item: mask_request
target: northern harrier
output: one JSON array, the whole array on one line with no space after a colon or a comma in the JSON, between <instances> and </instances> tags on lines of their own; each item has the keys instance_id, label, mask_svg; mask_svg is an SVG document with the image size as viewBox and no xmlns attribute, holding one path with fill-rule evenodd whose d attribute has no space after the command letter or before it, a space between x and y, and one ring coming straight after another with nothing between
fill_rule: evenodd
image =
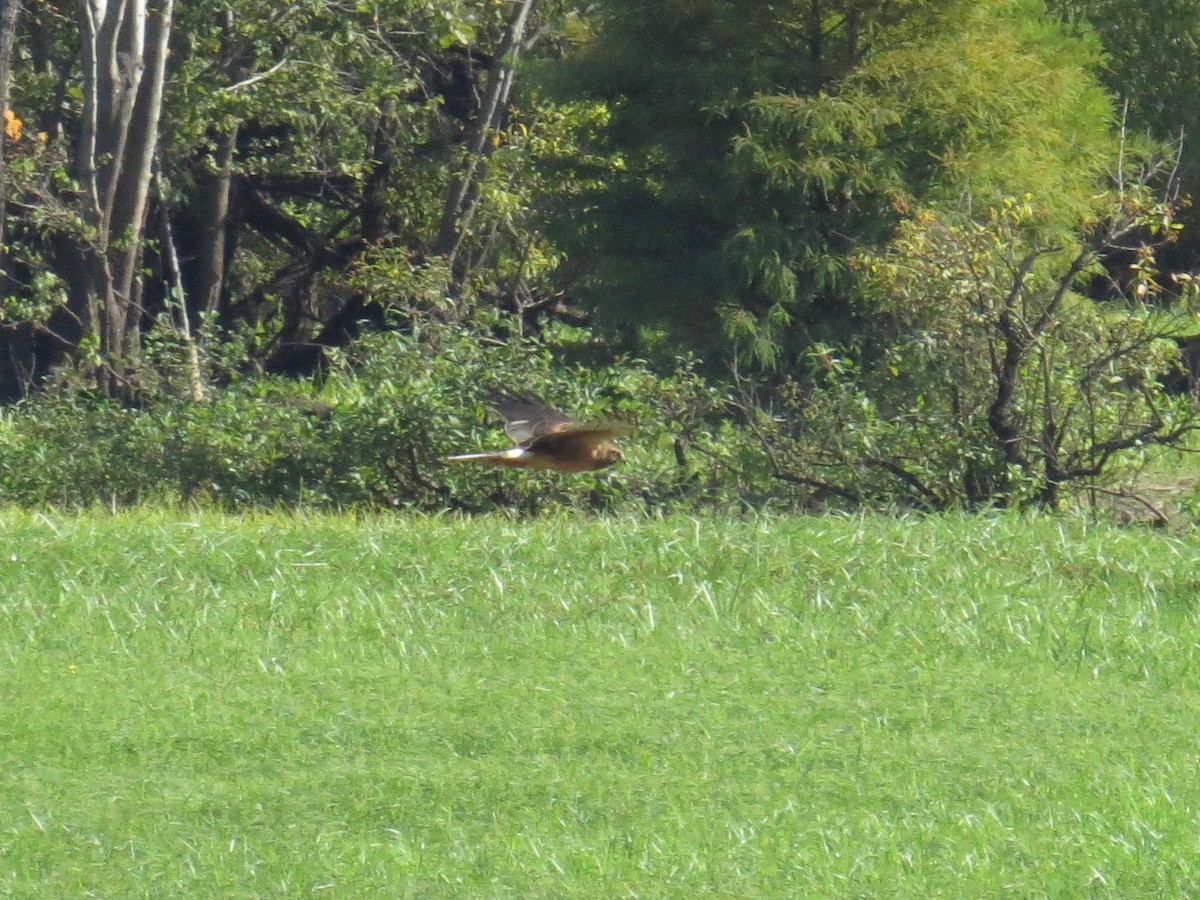
<instances>
[{"instance_id":1,"label":"northern harrier","mask_svg":"<svg viewBox=\"0 0 1200 900\"><path fill-rule=\"evenodd\" d=\"M447 457L446 461L480 463L511 468L539 468L568 473L591 471L607 468L624 459L621 450L608 441L613 438L627 436L633 432L632 427L621 424L581 424L540 401L532 398L493 395L485 401L505 419L504 431L518 446L508 450L464 454Z\"/></svg>"}]
</instances>

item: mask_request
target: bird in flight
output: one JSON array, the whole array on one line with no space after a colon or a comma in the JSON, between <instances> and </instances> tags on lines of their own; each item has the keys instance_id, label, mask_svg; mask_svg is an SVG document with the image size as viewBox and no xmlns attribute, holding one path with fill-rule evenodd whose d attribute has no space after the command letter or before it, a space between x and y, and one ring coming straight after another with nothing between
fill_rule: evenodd
<instances>
[{"instance_id":1,"label":"bird in flight","mask_svg":"<svg viewBox=\"0 0 1200 900\"><path fill-rule=\"evenodd\" d=\"M622 451L609 441L634 433L631 426L617 423L585 424L576 421L537 399L493 394L485 401L505 419L504 431L518 445L507 450L461 454L444 458L449 462L475 462L496 466L516 468L538 468L567 473L594 471L609 467L623 459Z\"/></svg>"}]
</instances>

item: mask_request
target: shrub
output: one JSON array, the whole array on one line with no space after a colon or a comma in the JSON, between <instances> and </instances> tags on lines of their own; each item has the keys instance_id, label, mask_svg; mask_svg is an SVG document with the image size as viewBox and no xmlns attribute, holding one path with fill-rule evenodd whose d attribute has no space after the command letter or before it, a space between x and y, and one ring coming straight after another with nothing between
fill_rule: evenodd
<instances>
[{"instance_id":1,"label":"shrub","mask_svg":"<svg viewBox=\"0 0 1200 900\"><path fill-rule=\"evenodd\" d=\"M1131 298L1102 306L1073 291L1103 250L1152 233L1150 223L1170 221L1163 207L1128 197L1075 248L1035 239L1039 212L1029 200L1008 200L984 223L953 224L927 213L905 224L886 252L862 257L866 301L876 316L887 319L892 331L868 351L865 343L855 355L817 346L811 354L818 376L809 385L789 382L780 398L787 417L759 424L758 431L778 473L789 481L855 503L898 503L936 509L989 504L1058 506L1065 491L1113 482L1142 461L1146 448L1180 446L1200 425L1200 416L1191 398L1169 395L1157 377L1178 364L1177 320L1144 301L1154 291L1152 250L1142 244Z\"/></svg>"},{"instance_id":2,"label":"shrub","mask_svg":"<svg viewBox=\"0 0 1200 900\"><path fill-rule=\"evenodd\" d=\"M63 382L5 412L0 422L0 500L27 505L126 504L148 499L228 505L293 505L481 510L498 507L528 510L560 505L593 508L637 504L660 508L737 501L749 436L735 437L721 418L725 396L698 376L690 359L680 359L664 373L637 359L609 358L586 330L554 327L538 338L508 338L504 318L490 317L467 326L427 322L406 332L370 334L335 357L321 383L242 375L198 403L170 384L187 376L147 357L141 382L157 386L139 409L126 408ZM632 421L640 430L627 443L627 464L598 475L573 477L440 463L445 454L509 444L480 398L492 390L535 395L580 417Z\"/></svg>"}]
</instances>

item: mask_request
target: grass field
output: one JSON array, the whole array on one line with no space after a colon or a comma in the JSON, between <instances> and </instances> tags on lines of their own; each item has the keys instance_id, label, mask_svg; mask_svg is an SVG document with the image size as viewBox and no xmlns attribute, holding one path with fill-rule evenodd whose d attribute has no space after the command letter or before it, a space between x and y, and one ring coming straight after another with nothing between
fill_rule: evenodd
<instances>
[{"instance_id":1,"label":"grass field","mask_svg":"<svg viewBox=\"0 0 1200 900\"><path fill-rule=\"evenodd\" d=\"M506 519L234 517L189 513L39 514L0 512L0 896L22 897L926 897L1185 897L1200 891L1200 539L1037 518Z\"/></svg>"}]
</instances>

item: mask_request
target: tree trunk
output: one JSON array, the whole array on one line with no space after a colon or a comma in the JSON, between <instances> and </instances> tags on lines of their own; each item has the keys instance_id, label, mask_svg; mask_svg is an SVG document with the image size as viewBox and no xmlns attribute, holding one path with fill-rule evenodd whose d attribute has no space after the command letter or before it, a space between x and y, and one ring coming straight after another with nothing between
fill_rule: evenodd
<instances>
[{"instance_id":1,"label":"tree trunk","mask_svg":"<svg viewBox=\"0 0 1200 900\"><path fill-rule=\"evenodd\" d=\"M461 262L461 252L464 239L470 232L471 224L478 204L476 188L494 144L493 139L503 119L503 114L511 94L515 76L514 63L524 45L526 30L536 0L521 0L514 9L503 38L495 55L496 62L491 71L484 102L473 124L468 143L468 155L462 172L451 184L433 251L435 255L446 257L451 274L450 295L457 296L465 279L465 272Z\"/></svg>"},{"instance_id":2,"label":"tree trunk","mask_svg":"<svg viewBox=\"0 0 1200 900\"><path fill-rule=\"evenodd\" d=\"M104 370L101 385L114 394L120 389L122 364L136 346L139 320L135 280L142 253L154 155L161 112L168 45L172 21L173 0L128 0L119 4L104 0L80 0L83 43L83 122L77 169L84 198L83 219L93 235L84 268L74 276L87 295L86 326L97 345Z\"/></svg>"},{"instance_id":3,"label":"tree trunk","mask_svg":"<svg viewBox=\"0 0 1200 900\"><path fill-rule=\"evenodd\" d=\"M218 151L216 171L208 173L198 193L200 209L201 231L198 250L199 264L199 281L196 306L210 315L219 311L225 288L225 277L228 266L228 241L230 202L233 180L233 163L239 129L236 123L225 137Z\"/></svg>"},{"instance_id":4,"label":"tree trunk","mask_svg":"<svg viewBox=\"0 0 1200 900\"><path fill-rule=\"evenodd\" d=\"M192 333L183 284L183 280L172 227L170 211L165 200L166 192L162 186L161 162L156 157L153 171L154 187L159 199L158 208L160 219L160 251L166 271L168 286L168 308L175 322L176 332L185 346L190 390L193 401L200 402L204 400L203 382L198 349Z\"/></svg>"},{"instance_id":5,"label":"tree trunk","mask_svg":"<svg viewBox=\"0 0 1200 900\"><path fill-rule=\"evenodd\" d=\"M198 252L198 280L195 307L211 315L221 310L226 288L226 281L232 249L230 216L234 182L234 164L241 128L236 121L223 136L218 147L214 171L205 171L197 193L200 228ZM236 24L232 9L226 8L222 33L220 59L227 71L230 85L236 85L248 76L248 57L236 36Z\"/></svg>"},{"instance_id":6,"label":"tree trunk","mask_svg":"<svg viewBox=\"0 0 1200 900\"><path fill-rule=\"evenodd\" d=\"M11 63L17 22L22 8L20 0L0 0L0 116L9 109ZM8 177L6 161L8 134L6 128L0 126L0 291L7 294L7 270L5 249L8 189ZM3 124L7 126L7 119Z\"/></svg>"},{"instance_id":7,"label":"tree trunk","mask_svg":"<svg viewBox=\"0 0 1200 900\"><path fill-rule=\"evenodd\" d=\"M393 102L387 101L379 105L378 118L372 141L372 162L363 191L360 211L361 231L363 242L374 245L384 239L390 231L387 221L387 186L391 177L395 159L392 147L395 114Z\"/></svg>"},{"instance_id":8,"label":"tree trunk","mask_svg":"<svg viewBox=\"0 0 1200 900\"><path fill-rule=\"evenodd\" d=\"M823 32L824 25L822 8L820 0L810 0L809 17L809 53L814 72L819 72L819 68L823 60L824 49Z\"/></svg>"}]
</instances>

